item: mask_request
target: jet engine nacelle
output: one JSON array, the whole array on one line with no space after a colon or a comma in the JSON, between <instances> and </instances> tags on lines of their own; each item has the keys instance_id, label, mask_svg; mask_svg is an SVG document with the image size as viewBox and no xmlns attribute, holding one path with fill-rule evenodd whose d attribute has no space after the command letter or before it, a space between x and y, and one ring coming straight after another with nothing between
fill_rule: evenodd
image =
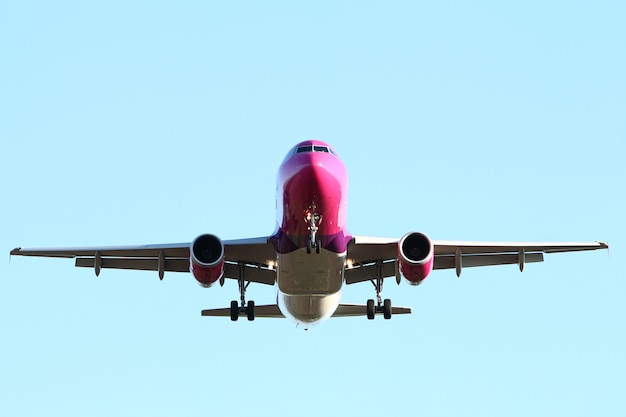
<instances>
[{"instance_id":1,"label":"jet engine nacelle","mask_svg":"<svg viewBox=\"0 0 626 417\"><path fill-rule=\"evenodd\" d=\"M405 234L398 244L399 260L400 271L411 285L417 285L426 278L433 269L434 257L434 248L432 243L428 236L422 233L416 232Z\"/></svg>"},{"instance_id":2,"label":"jet engine nacelle","mask_svg":"<svg viewBox=\"0 0 626 417\"><path fill-rule=\"evenodd\" d=\"M224 254L224 246L221 240L217 236L210 234L204 234L199 236L192 242L190 250L190 269L196 280L204 287L209 287L217 281L223 276L224 272L225 259Z\"/></svg>"}]
</instances>

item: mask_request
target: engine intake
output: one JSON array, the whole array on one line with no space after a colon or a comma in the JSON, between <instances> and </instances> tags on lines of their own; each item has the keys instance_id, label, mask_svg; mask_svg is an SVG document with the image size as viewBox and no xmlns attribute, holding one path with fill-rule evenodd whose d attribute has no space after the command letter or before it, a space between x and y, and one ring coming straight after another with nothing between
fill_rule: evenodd
<instances>
[{"instance_id":1,"label":"engine intake","mask_svg":"<svg viewBox=\"0 0 626 417\"><path fill-rule=\"evenodd\" d=\"M192 242L190 250L191 255L190 264L191 271L197 281L204 287L209 287L223 276L225 260L224 253L224 246L221 240L217 236L210 234L204 234L199 236Z\"/></svg>"},{"instance_id":2,"label":"engine intake","mask_svg":"<svg viewBox=\"0 0 626 417\"><path fill-rule=\"evenodd\" d=\"M432 270L434 261L434 250L432 242L428 236L419 232L413 232L405 235L398 244L399 260L400 271L411 285L416 285L420 283L429 275Z\"/></svg>"}]
</instances>

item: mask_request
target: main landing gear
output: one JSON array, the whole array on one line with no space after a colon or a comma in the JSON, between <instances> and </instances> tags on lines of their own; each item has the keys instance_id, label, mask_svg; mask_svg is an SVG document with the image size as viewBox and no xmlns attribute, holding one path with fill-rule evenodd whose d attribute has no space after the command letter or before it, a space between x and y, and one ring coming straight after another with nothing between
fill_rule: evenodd
<instances>
[{"instance_id":1,"label":"main landing gear","mask_svg":"<svg viewBox=\"0 0 626 417\"><path fill-rule=\"evenodd\" d=\"M376 314L383 314L384 319L390 319L392 316L392 305L390 299L385 299L383 300L381 295L383 283L382 270L382 261L379 261L378 265L377 278L372 279L371 281L376 290L376 302L372 299L368 299L366 306L366 315L369 320L373 320Z\"/></svg>"},{"instance_id":2,"label":"main landing gear","mask_svg":"<svg viewBox=\"0 0 626 417\"><path fill-rule=\"evenodd\" d=\"M255 318L255 305L254 301L248 301L247 305L240 307L237 301L233 300L230 307L230 316L232 321L237 321L240 315L245 315L249 321L253 321Z\"/></svg>"},{"instance_id":3,"label":"main landing gear","mask_svg":"<svg viewBox=\"0 0 626 417\"><path fill-rule=\"evenodd\" d=\"M246 304L245 296L245 292L247 288L251 281L245 282L243 277L244 265L239 263L239 273L238 284L240 295L240 304L235 300L231 301L230 310L230 317L232 321L237 321L240 315L245 315L249 321L253 321L255 318L255 305L254 301L248 301Z\"/></svg>"}]
</instances>

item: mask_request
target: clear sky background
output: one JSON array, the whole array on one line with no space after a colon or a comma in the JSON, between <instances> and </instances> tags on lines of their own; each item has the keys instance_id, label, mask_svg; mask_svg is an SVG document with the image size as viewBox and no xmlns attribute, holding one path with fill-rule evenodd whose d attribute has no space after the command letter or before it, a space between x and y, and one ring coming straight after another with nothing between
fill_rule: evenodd
<instances>
[{"instance_id":1,"label":"clear sky background","mask_svg":"<svg viewBox=\"0 0 626 417\"><path fill-rule=\"evenodd\" d=\"M626 412L626 237L624 196L626 171L626 9L623 2L429 2L227 2L58 2L14 1L0 4L0 251L6 258L0 265L0 415L98 416L317 415L550 416L623 416ZM266 235L274 231L275 175L283 156L296 142L313 138L328 141L341 155L350 172L349 227L353 234L396 237L417 229L436 239L535 241L609 241L612 251L546 256L545 263L528 265L522 275L515 266L466 269L458 280L453 271L436 271L418 288L387 280L384 295L415 313L386 320L333 319L306 333L287 320L239 321L200 317L200 309L228 306L238 295L235 284L203 290L189 274L168 273L160 283L156 273L106 270L99 277L64 260L8 257L12 247L103 245L186 242L207 231L226 239ZM365 283L344 288L343 301L362 303L375 294L372 285ZM259 304L275 301L273 289L252 285L247 295Z\"/></svg>"}]
</instances>

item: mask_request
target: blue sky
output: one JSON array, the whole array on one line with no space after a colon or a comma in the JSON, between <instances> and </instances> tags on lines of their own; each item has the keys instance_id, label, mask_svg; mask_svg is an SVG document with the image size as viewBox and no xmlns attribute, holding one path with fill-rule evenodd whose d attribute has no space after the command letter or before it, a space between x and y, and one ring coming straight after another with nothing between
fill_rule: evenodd
<instances>
[{"instance_id":1,"label":"blue sky","mask_svg":"<svg viewBox=\"0 0 626 417\"><path fill-rule=\"evenodd\" d=\"M0 208L0 250L7 256L0 266L0 415L9 415L265 415L359 415L370 414L459 416L519 415L622 416L626 412L625 255L624 191L626 143L626 9L621 2L488 2L425 4L414 2L231 2L221 5L198 2L23 2L0 5L0 182L3 196ZM204 290L187 274L169 273L161 283L155 273L104 270L99 278L66 260L7 258L12 247L99 245L185 242L207 231L226 239L266 235L274 230L275 176L280 162L293 143L312 138L326 140L340 152L350 173L349 226L353 234L396 237L417 229L436 239L536 241L609 241L612 251L547 256L545 263L528 265L523 275L513 266L464 270L461 280L451 271L436 271L418 288L386 282L384 295L413 309L414 315L385 320L335 319L305 333L286 320L231 321L199 317L200 309L226 306L238 296L235 285ZM344 301L363 303L375 293L369 283L344 288ZM259 304L273 302L273 289L251 286L248 295Z\"/></svg>"}]
</instances>

